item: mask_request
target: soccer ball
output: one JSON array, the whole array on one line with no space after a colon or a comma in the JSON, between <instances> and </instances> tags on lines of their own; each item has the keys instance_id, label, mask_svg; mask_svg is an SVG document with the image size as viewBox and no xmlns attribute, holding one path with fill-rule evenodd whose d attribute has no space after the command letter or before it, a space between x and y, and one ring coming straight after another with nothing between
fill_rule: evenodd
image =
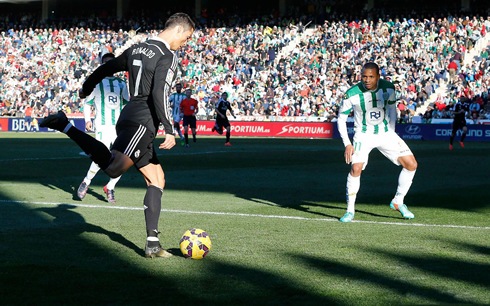
<instances>
[{"instance_id":1,"label":"soccer ball","mask_svg":"<svg viewBox=\"0 0 490 306\"><path fill-rule=\"evenodd\" d=\"M204 230L200 229L188 229L183 235L181 239L179 244L181 251L185 257L195 259L202 259L207 255L211 248L212 244L209 236Z\"/></svg>"}]
</instances>

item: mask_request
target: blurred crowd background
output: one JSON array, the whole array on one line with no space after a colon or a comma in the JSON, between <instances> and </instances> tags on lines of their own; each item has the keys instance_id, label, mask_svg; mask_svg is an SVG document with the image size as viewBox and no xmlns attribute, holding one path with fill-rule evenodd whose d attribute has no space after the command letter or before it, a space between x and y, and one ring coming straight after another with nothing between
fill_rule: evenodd
<instances>
[{"instance_id":1,"label":"blurred crowd background","mask_svg":"<svg viewBox=\"0 0 490 306\"><path fill-rule=\"evenodd\" d=\"M258 120L335 121L340 103L346 90L360 81L360 69L365 62L374 61L380 65L382 77L393 82L397 89L397 103L400 122L410 122L414 116L427 123L436 118L451 118L453 106L461 102L467 111L467 117L474 119L490 119L490 85L489 44L478 44L486 35L490 24L489 10L483 14L456 13L424 14L409 12L394 15L378 10L368 12L361 9L359 15L338 12L328 5L318 6L320 2L306 1L308 5L302 8L291 8L286 16L279 17L276 12L258 16L242 17L235 12L206 12L195 18L198 27L189 43L177 52L180 63L176 81L191 89L199 104L199 119L213 119L215 106L221 92L227 92L238 120ZM25 116L26 109L34 117L42 117L61 109L71 115L82 114L84 106L77 93L87 75L100 65L100 57L107 52L119 54L131 44L150 38L162 29L169 11L162 16L146 11L139 11L129 18L119 19L107 12L49 22L42 21L36 13L0 14L0 116ZM470 61L465 61L465 57L477 44L482 50ZM446 91L436 94L437 89L444 85Z\"/></svg>"}]
</instances>

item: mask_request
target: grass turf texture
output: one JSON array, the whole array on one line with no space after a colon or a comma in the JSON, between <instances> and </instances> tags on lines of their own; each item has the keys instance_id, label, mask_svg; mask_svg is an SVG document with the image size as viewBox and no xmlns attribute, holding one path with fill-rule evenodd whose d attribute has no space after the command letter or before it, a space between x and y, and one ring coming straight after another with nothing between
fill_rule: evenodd
<instances>
[{"instance_id":1,"label":"grass turf texture","mask_svg":"<svg viewBox=\"0 0 490 306\"><path fill-rule=\"evenodd\" d=\"M488 157L490 143L468 142L463 150L458 145L450 152L446 142L408 142L420 165L405 203L415 215L415 220L404 220L399 213L389 210L389 204L395 191L400 168L393 165L376 150L371 153L369 164L362 175L355 222L346 225L337 221L345 212L345 180L350 167L343 162L343 147L339 140L232 138L233 147L224 147L224 138L200 138L188 148L177 146L169 151L158 151L166 176L167 184L164 192L160 227L162 245L179 256L178 243L181 236L188 228L202 228L210 234L213 246L205 260L192 260L178 256L168 259L146 259L143 252L145 231L142 203L146 188L140 174L132 168L125 173L116 187L116 205L107 204L102 188L109 178L101 172L94 178L84 201L77 199L76 191L90 164L90 159L79 155L80 149L65 136L56 134L0 133L0 296L3 304L139 304L155 302L169 304L308 304L368 305L391 304L490 304L490 269Z\"/></svg>"}]
</instances>

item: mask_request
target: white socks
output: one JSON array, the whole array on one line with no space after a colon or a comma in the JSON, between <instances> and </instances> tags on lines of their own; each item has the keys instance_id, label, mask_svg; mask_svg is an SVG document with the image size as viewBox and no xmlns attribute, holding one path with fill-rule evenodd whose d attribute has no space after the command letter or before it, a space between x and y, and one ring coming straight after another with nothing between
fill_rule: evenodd
<instances>
[{"instance_id":1,"label":"white socks","mask_svg":"<svg viewBox=\"0 0 490 306\"><path fill-rule=\"evenodd\" d=\"M360 187L360 176L356 177L351 176L350 172L347 177L346 193L347 207L347 212L355 213L355 205L356 197Z\"/></svg>"},{"instance_id":2,"label":"white socks","mask_svg":"<svg viewBox=\"0 0 490 306\"><path fill-rule=\"evenodd\" d=\"M116 178L111 178L107 185L107 189L112 190L114 190L116 183L120 180L121 176L120 176Z\"/></svg>"},{"instance_id":3,"label":"white socks","mask_svg":"<svg viewBox=\"0 0 490 306\"><path fill-rule=\"evenodd\" d=\"M399 204L404 204L404 198L411 186L416 170L412 171L407 170L404 167L400 173L398 181L398 186L394 200L393 198L394 203Z\"/></svg>"},{"instance_id":4,"label":"white socks","mask_svg":"<svg viewBox=\"0 0 490 306\"><path fill-rule=\"evenodd\" d=\"M92 162L88 172L87 173L86 177L84 181L88 184L90 184L91 181L95 176L100 169L100 167L94 162Z\"/></svg>"}]
</instances>

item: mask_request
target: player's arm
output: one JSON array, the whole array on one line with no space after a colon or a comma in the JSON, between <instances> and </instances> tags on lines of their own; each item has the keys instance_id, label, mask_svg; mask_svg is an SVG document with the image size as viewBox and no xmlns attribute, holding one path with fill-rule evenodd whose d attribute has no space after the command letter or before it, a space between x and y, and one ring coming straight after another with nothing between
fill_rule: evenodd
<instances>
[{"instance_id":1,"label":"player's arm","mask_svg":"<svg viewBox=\"0 0 490 306\"><path fill-rule=\"evenodd\" d=\"M196 116L198 112L199 109L197 100L194 99L195 103L195 110L193 115Z\"/></svg>"},{"instance_id":2,"label":"player's arm","mask_svg":"<svg viewBox=\"0 0 490 306\"><path fill-rule=\"evenodd\" d=\"M171 149L175 144L175 140L171 110L169 99L169 94L173 78L175 74L171 67L173 61L173 57L165 56L160 59L156 66L154 77L154 84L156 84L153 88L152 95L158 120L161 122L165 131L165 142L158 147L161 149Z\"/></svg>"},{"instance_id":3,"label":"player's arm","mask_svg":"<svg viewBox=\"0 0 490 306\"><path fill-rule=\"evenodd\" d=\"M128 103L129 103L130 98L129 96L129 92L127 86L125 82L121 82L122 86L122 105L124 106Z\"/></svg>"},{"instance_id":4,"label":"player's arm","mask_svg":"<svg viewBox=\"0 0 490 306\"><path fill-rule=\"evenodd\" d=\"M84 101L83 107L83 111L85 123L85 129L88 131L93 131L91 116L91 107L94 103L95 97L95 92L92 92Z\"/></svg>"},{"instance_id":5,"label":"player's arm","mask_svg":"<svg viewBox=\"0 0 490 306\"><path fill-rule=\"evenodd\" d=\"M391 88L388 89L389 95L386 108L386 115L388 119L388 123L391 130L395 131L397 119L397 114L396 109L397 111L395 93L394 85L392 90Z\"/></svg>"},{"instance_id":6,"label":"player's arm","mask_svg":"<svg viewBox=\"0 0 490 306\"><path fill-rule=\"evenodd\" d=\"M236 117L231 107L231 104L229 104L228 107L228 109L233 117L236 119Z\"/></svg>"},{"instance_id":7,"label":"player's arm","mask_svg":"<svg viewBox=\"0 0 490 306\"><path fill-rule=\"evenodd\" d=\"M355 150L354 149L348 135L347 124L347 118L351 111L352 107L350 100L345 97L340 108L339 113L337 124L340 136L342 140L345 147L344 158L345 156L345 161L348 165L352 160L352 156Z\"/></svg>"},{"instance_id":8,"label":"player's arm","mask_svg":"<svg viewBox=\"0 0 490 306\"><path fill-rule=\"evenodd\" d=\"M105 77L110 76L117 72L123 71L127 71L127 57L129 54L130 47L122 54L116 58L100 66L86 79L80 91L80 97L84 98L90 94L98 83L100 83Z\"/></svg>"}]
</instances>

